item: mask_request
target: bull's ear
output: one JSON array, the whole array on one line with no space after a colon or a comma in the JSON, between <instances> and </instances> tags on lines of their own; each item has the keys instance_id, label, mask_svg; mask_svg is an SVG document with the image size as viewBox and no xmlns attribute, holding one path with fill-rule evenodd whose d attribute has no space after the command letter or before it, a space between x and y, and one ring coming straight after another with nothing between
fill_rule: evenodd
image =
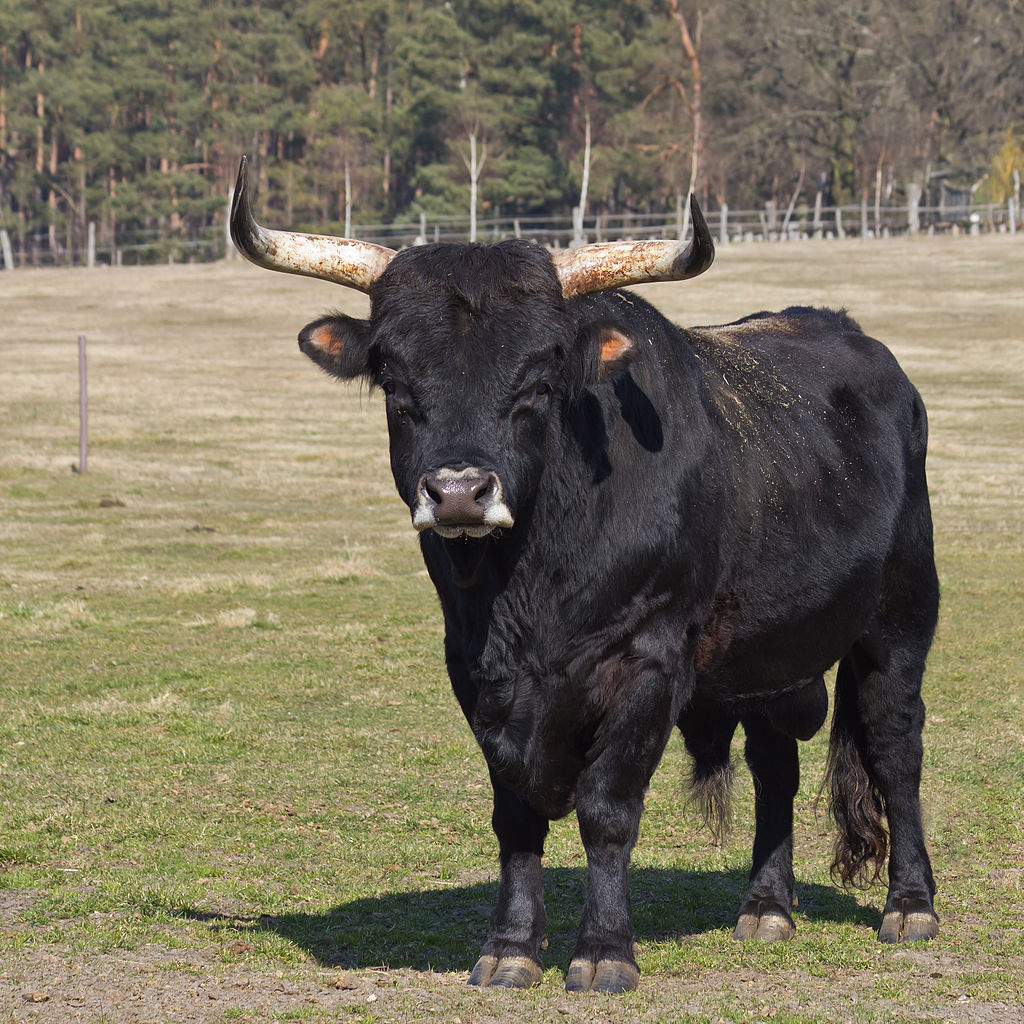
<instances>
[{"instance_id":1,"label":"bull's ear","mask_svg":"<svg viewBox=\"0 0 1024 1024\"><path fill-rule=\"evenodd\" d=\"M636 343L616 325L605 324L597 326L598 364L598 379L606 379L615 377L625 369L636 355Z\"/></svg>"},{"instance_id":2,"label":"bull's ear","mask_svg":"<svg viewBox=\"0 0 1024 1024\"><path fill-rule=\"evenodd\" d=\"M336 314L324 317L307 325L299 334L299 346L301 351L331 375L343 379L351 379L368 374L369 324L365 321Z\"/></svg>"},{"instance_id":3,"label":"bull's ear","mask_svg":"<svg viewBox=\"0 0 1024 1024\"><path fill-rule=\"evenodd\" d=\"M584 386L601 380L612 379L620 374L629 364L637 353L637 343L620 325L606 322L588 324L582 328L577 345L578 367L577 371Z\"/></svg>"}]
</instances>

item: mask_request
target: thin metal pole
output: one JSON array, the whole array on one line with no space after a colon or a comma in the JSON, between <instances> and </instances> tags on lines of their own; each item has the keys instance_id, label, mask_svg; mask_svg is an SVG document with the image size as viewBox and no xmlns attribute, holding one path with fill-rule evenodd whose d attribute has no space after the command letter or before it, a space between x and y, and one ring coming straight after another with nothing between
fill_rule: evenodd
<instances>
[{"instance_id":1,"label":"thin metal pole","mask_svg":"<svg viewBox=\"0 0 1024 1024\"><path fill-rule=\"evenodd\" d=\"M86 346L86 335L78 335L79 388L79 402L80 424L79 453L78 473L85 473L87 468L88 430L88 398L87 375Z\"/></svg>"}]
</instances>

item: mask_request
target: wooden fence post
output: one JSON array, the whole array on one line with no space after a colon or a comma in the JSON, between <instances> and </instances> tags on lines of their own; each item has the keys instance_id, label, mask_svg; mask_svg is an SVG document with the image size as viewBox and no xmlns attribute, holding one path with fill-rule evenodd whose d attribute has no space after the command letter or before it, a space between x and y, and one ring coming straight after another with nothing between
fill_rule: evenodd
<instances>
[{"instance_id":1,"label":"wooden fence post","mask_svg":"<svg viewBox=\"0 0 1024 1024\"><path fill-rule=\"evenodd\" d=\"M14 270L14 263L12 249L9 234L5 228L0 231L0 250L2 250L5 270Z\"/></svg>"},{"instance_id":2,"label":"wooden fence post","mask_svg":"<svg viewBox=\"0 0 1024 1024\"><path fill-rule=\"evenodd\" d=\"M88 398L86 352L86 335L78 335L79 392L79 411L80 425L78 473L85 473L87 469L88 431Z\"/></svg>"}]
</instances>

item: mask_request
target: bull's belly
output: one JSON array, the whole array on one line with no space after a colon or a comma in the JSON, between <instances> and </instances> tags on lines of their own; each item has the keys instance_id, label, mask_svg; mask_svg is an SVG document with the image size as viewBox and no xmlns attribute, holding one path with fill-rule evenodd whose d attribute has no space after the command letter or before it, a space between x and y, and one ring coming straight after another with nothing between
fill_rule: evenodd
<instances>
[{"instance_id":1,"label":"bull's belly","mask_svg":"<svg viewBox=\"0 0 1024 1024\"><path fill-rule=\"evenodd\" d=\"M695 651L695 696L700 697L741 700L793 691L827 671L853 647L869 628L876 609L880 584L880 572L860 573L811 612L788 611L784 597L718 606L711 616Z\"/></svg>"},{"instance_id":2,"label":"bull's belly","mask_svg":"<svg viewBox=\"0 0 1024 1024\"><path fill-rule=\"evenodd\" d=\"M735 649L726 661L696 671L693 699L701 703L718 703L741 710L759 701L796 692L806 685L808 681L822 676L849 650L856 637L852 637L848 643L831 646L816 645L811 649L796 651L772 651L769 644L753 641Z\"/></svg>"}]
</instances>

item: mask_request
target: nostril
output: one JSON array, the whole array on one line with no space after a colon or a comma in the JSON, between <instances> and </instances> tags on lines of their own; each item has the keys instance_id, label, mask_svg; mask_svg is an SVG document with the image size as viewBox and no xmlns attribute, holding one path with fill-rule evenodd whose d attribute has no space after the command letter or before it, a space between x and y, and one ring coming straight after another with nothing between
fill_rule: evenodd
<instances>
[{"instance_id":1,"label":"nostril","mask_svg":"<svg viewBox=\"0 0 1024 1024\"><path fill-rule=\"evenodd\" d=\"M422 482L422 490L428 500L436 505L440 505L443 500L443 495L441 491L436 485L432 485L431 479L427 478Z\"/></svg>"},{"instance_id":2,"label":"nostril","mask_svg":"<svg viewBox=\"0 0 1024 1024\"><path fill-rule=\"evenodd\" d=\"M474 491L473 496L473 500L478 503L484 504L488 503L494 499L497 488L497 480L493 473L487 476Z\"/></svg>"}]
</instances>

